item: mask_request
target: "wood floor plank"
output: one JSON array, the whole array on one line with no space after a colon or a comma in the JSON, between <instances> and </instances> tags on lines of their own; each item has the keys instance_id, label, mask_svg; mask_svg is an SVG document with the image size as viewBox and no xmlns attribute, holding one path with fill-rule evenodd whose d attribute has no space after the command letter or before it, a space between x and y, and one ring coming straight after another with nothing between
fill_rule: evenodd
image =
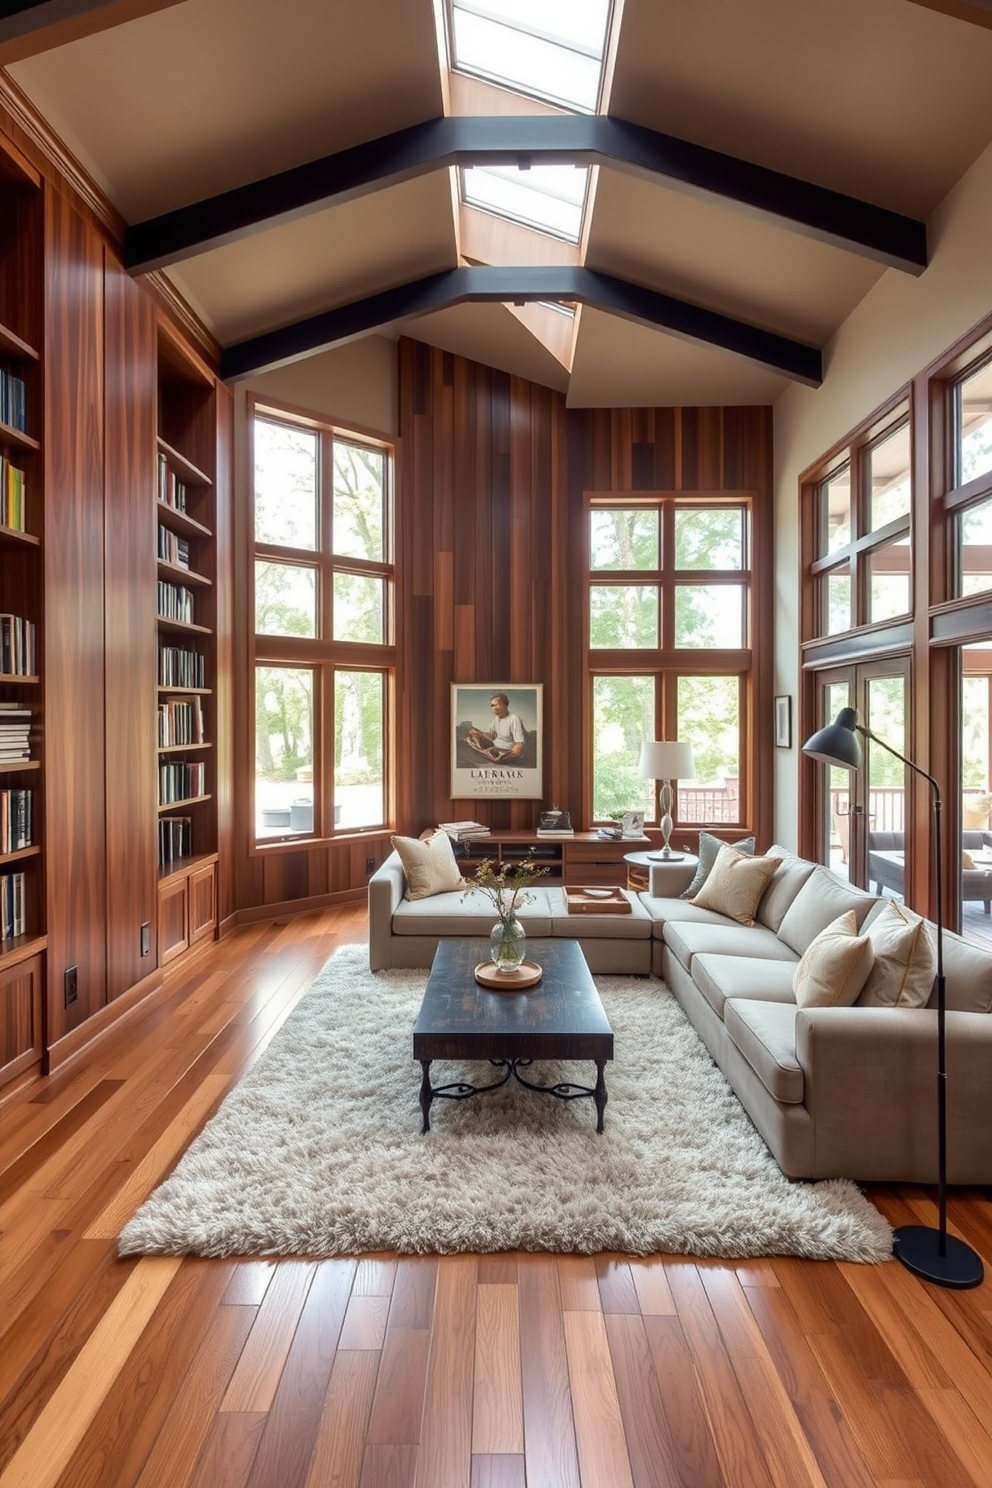
<instances>
[{"instance_id":1,"label":"wood floor plank","mask_svg":"<svg viewBox=\"0 0 992 1488\"><path fill-rule=\"evenodd\" d=\"M562 1307L564 1311L603 1310L594 1257L580 1255L562 1255L557 1257L557 1264Z\"/></svg>"},{"instance_id":2,"label":"wood floor plank","mask_svg":"<svg viewBox=\"0 0 992 1488\"><path fill-rule=\"evenodd\" d=\"M417 1478L418 1446L412 1445L371 1444L366 1446L363 1458L362 1471L359 1488L416 1488Z\"/></svg>"},{"instance_id":3,"label":"wood floor plank","mask_svg":"<svg viewBox=\"0 0 992 1488\"><path fill-rule=\"evenodd\" d=\"M304 1488L329 1384L338 1341L357 1266L351 1259L321 1261L309 1290L248 1479L248 1488Z\"/></svg>"},{"instance_id":4,"label":"wood floor plank","mask_svg":"<svg viewBox=\"0 0 992 1488\"><path fill-rule=\"evenodd\" d=\"M385 1335L390 1302L389 1296L354 1295L354 1290L346 1313L338 1348L350 1350L373 1350L378 1352L382 1347Z\"/></svg>"},{"instance_id":5,"label":"wood floor plank","mask_svg":"<svg viewBox=\"0 0 992 1488\"><path fill-rule=\"evenodd\" d=\"M945 1389L951 1386L952 1379L939 1357L933 1353L912 1323L893 1303L893 1295L884 1273L903 1269L890 1262L887 1266L874 1267L840 1264L838 1270L856 1296L878 1332L898 1359L900 1367L909 1383L916 1389Z\"/></svg>"},{"instance_id":6,"label":"wood floor plank","mask_svg":"<svg viewBox=\"0 0 992 1488\"><path fill-rule=\"evenodd\" d=\"M636 1294L639 1311L644 1316L674 1316L676 1311L663 1260L656 1258L633 1258L630 1263L630 1271Z\"/></svg>"},{"instance_id":7,"label":"wood floor plank","mask_svg":"<svg viewBox=\"0 0 992 1488\"><path fill-rule=\"evenodd\" d=\"M177 1258L144 1258L135 1266L39 1416L32 1430L0 1475L0 1488L52 1488L83 1438L102 1401L181 1264Z\"/></svg>"},{"instance_id":8,"label":"wood floor plank","mask_svg":"<svg viewBox=\"0 0 992 1488\"><path fill-rule=\"evenodd\" d=\"M564 1313L565 1338L582 1488L634 1488L603 1313L584 1311Z\"/></svg>"},{"instance_id":9,"label":"wood floor plank","mask_svg":"<svg viewBox=\"0 0 992 1488\"><path fill-rule=\"evenodd\" d=\"M636 1314L640 1312L640 1305L630 1266L626 1258L613 1255L604 1255L595 1257L596 1276L603 1313L623 1313Z\"/></svg>"},{"instance_id":10,"label":"wood floor plank","mask_svg":"<svg viewBox=\"0 0 992 1488\"><path fill-rule=\"evenodd\" d=\"M367 1296L392 1297L396 1278L397 1264L395 1259L367 1257L358 1262L352 1293L353 1297Z\"/></svg>"},{"instance_id":11,"label":"wood floor plank","mask_svg":"<svg viewBox=\"0 0 992 1488\"><path fill-rule=\"evenodd\" d=\"M233 1488L245 1481L256 1453L266 1419L265 1412L253 1413L226 1413L215 1416L189 1483L189 1488Z\"/></svg>"},{"instance_id":12,"label":"wood floor plank","mask_svg":"<svg viewBox=\"0 0 992 1488\"><path fill-rule=\"evenodd\" d=\"M367 1436L368 1442L379 1445L418 1445L420 1440L431 1338L430 1328L388 1328L380 1358L376 1387Z\"/></svg>"},{"instance_id":13,"label":"wood floor plank","mask_svg":"<svg viewBox=\"0 0 992 1488\"><path fill-rule=\"evenodd\" d=\"M521 1362L527 1474L544 1488L579 1488L579 1473L558 1269L554 1256L530 1256L518 1269Z\"/></svg>"},{"instance_id":14,"label":"wood floor plank","mask_svg":"<svg viewBox=\"0 0 992 1488\"><path fill-rule=\"evenodd\" d=\"M672 1464L679 1488L725 1488L725 1480L720 1467L710 1427L709 1419L690 1352L677 1317L650 1316L643 1319L645 1334L649 1347L666 1423Z\"/></svg>"},{"instance_id":15,"label":"wood floor plank","mask_svg":"<svg viewBox=\"0 0 992 1488\"><path fill-rule=\"evenodd\" d=\"M417 1467L417 1488L464 1488L470 1477L473 1389L476 1323L477 1260L474 1256L458 1255L447 1258L438 1273L431 1347L427 1373L422 1432Z\"/></svg>"},{"instance_id":16,"label":"wood floor plank","mask_svg":"<svg viewBox=\"0 0 992 1488\"><path fill-rule=\"evenodd\" d=\"M680 1480L642 1317L621 1313L606 1313L605 1323L634 1488L678 1488Z\"/></svg>"},{"instance_id":17,"label":"wood floor plank","mask_svg":"<svg viewBox=\"0 0 992 1488\"><path fill-rule=\"evenodd\" d=\"M924 1389L917 1392L918 1397L972 1481L976 1488L987 1488L992 1478L992 1437L957 1391Z\"/></svg>"},{"instance_id":18,"label":"wood floor plank","mask_svg":"<svg viewBox=\"0 0 992 1488\"><path fill-rule=\"evenodd\" d=\"M339 1350L335 1359L304 1488L359 1488L367 1428L376 1381L378 1357L370 1351Z\"/></svg>"},{"instance_id":19,"label":"wood floor plank","mask_svg":"<svg viewBox=\"0 0 992 1488\"><path fill-rule=\"evenodd\" d=\"M220 1406L221 1412L255 1413L268 1411L272 1404L316 1270L316 1264L284 1259L279 1265L261 1306L257 1309L251 1329Z\"/></svg>"},{"instance_id":20,"label":"wood floor plank","mask_svg":"<svg viewBox=\"0 0 992 1488\"><path fill-rule=\"evenodd\" d=\"M72 1138L90 1119L124 1084L123 1079L105 1080L98 1082L57 1121L50 1126L21 1155L4 1166L0 1174L0 1206L28 1181L34 1178L40 1168L54 1157L61 1160L66 1146Z\"/></svg>"},{"instance_id":21,"label":"wood floor plank","mask_svg":"<svg viewBox=\"0 0 992 1488\"><path fill-rule=\"evenodd\" d=\"M523 1454L524 1434L517 1284L479 1284L476 1290L477 1305L471 1451L473 1455L519 1455Z\"/></svg>"},{"instance_id":22,"label":"wood floor plank","mask_svg":"<svg viewBox=\"0 0 992 1488\"><path fill-rule=\"evenodd\" d=\"M433 1316L439 1263L436 1257L418 1257L399 1257L393 1288L387 1328L404 1327L411 1329L430 1328Z\"/></svg>"},{"instance_id":23,"label":"wood floor plank","mask_svg":"<svg viewBox=\"0 0 992 1488\"><path fill-rule=\"evenodd\" d=\"M479 1455L472 1458L470 1488L528 1488L524 1456L503 1455Z\"/></svg>"}]
</instances>

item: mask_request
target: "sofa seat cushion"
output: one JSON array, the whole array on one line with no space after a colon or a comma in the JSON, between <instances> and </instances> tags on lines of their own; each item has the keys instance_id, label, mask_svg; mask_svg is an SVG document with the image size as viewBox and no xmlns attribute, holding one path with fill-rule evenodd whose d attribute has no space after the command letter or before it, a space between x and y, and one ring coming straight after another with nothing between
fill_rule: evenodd
<instances>
[{"instance_id":1,"label":"sofa seat cushion","mask_svg":"<svg viewBox=\"0 0 992 1488\"><path fill-rule=\"evenodd\" d=\"M728 925L734 923L725 916L718 913L687 902L679 898L653 896L643 891L639 896L642 904L652 919L656 939L661 936L664 924L670 921L719 925Z\"/></svg>"},{"instance_id":2,"label":"sofa seat cushion","mask_svg":"<svg viewBox=\"0 0 992 1488\"><path fill-rule=\"evenodd\" d=\"M794 963L773 959L702 953L693 958L692 974L695 984L718 1017L724 1018L724 1005L728 998L745 998L794 1004L793 984Z\"/></svg>"},{"instance_id":3,"label":"sofa seat cushion","mask_svg":"<svg viewBox=\"0 0 992 1488\"><path fill-rule=\"evenodd\" d=\"M631 913L624 914L569 913L563 889L548 890L552 919L552 936L586 940L599 939L650 940L654 921L642 904L637 893L623 891L631 904Z\"/></svg>"},{"instance_id":4,"label":"sofa seat cushion","mask_svg":"<svg viewBox=\"0 0 992 1488\"><path fill-rule=\"evenodd\" d=\"M728 1000L725 1007L724 1026L731 1041L775 1100L785 1104L802 1104L804 1090L803 1070L796 1055L795 1034L798 1008L794 1005L737 998Z\"/></svg>"},{"instance_id":5,"label":"sofa seat cushion","mask_svg":"<svg viewBox=\"0 0 992 1488\"><path fill-rule=\"evenodd\" d=\"M488 936L497 920L497 914L489 897L478 890L437 894L422 900L403 900L393 911L392 928L394 934L416 936ZM518 916L527 936L550 936L552 932L552 896L560 898L560 890L537 886L528 890L531 901L522 907Z\"/></svg>"},{"instance_id":6,"label":"sofa seat cushion","mask_svg":"<svg viewBox=\"0 0 992 1488\"><path fill-rule=\"evenodd\" d=\"M745 927L723 917L719 923L696 923L688 921L669 921L664 924L663 939L687 971L692 972L694 955L702 953L787 961L791 969L800 959L769 930L761 926Z\"/></svg>"}]
</instances>

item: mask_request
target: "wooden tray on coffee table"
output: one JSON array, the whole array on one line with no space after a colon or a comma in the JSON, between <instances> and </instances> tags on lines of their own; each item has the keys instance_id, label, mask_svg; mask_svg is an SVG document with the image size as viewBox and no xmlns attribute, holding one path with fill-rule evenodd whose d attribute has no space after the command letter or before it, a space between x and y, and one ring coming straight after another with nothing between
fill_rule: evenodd
<instances>
[{"instance_id":1,"label":"wooden tray on coffee table","mask_svg":"<svg viewBox=\"0 0 992 1488\"><path fill-rule=\"evenodd\" d=\"M520 991L537 984L543 975L542 967L536 962L524 960L518 968L511 972L500 971L491 960L476 965L474 974L476 981L487 989L501 991Z\"/></svg>"}]
</instances>

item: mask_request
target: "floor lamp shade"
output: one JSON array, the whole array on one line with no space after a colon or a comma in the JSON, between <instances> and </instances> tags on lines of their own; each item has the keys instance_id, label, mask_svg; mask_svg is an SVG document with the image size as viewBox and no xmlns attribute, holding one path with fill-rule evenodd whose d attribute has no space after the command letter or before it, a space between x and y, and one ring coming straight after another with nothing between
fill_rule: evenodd
<instances>
[{"instance_id":1,"label":"floor lamp shade","mask_svg":"<svg viewBox=\"0 0 992 1488\"><path fill-rule=\"evenodd\" d=\"M668 859L679 856L671 852L670 837L673 825L671 816L673 780L694 778L695 770L691 744L677 741L646 741L642 744L638 770L639 778L662 782L659 798L659 818L663 841L662 856Z\"/></svg>"},{"instance_id":2,"label":"floor lamp shade","mask_svg":"<svg viewBox=\"0 0 992 1488\"><path fill-rule=\"evenodd\" d=\"M849 707L842 709L834 722L817 731L803 746L803 753L833 767L860 769L863 761L861 738L871 740L899 760L909 770L928 781L933 794L933 833L936 894L937 1128L938 1164L938 1227L902 1226L894 1231L894 1255L913 1273L940 1286L963 1289L980 1285L984 1274L982 1259L969 1245L947 1232L946 1213L947 1188L946 1131L946 1094L947 1074L945 1058L946 993L943 966L943 883L941 857L941 798L937 780L860 723L857 710Z\"/></svg>"}]
</instances>

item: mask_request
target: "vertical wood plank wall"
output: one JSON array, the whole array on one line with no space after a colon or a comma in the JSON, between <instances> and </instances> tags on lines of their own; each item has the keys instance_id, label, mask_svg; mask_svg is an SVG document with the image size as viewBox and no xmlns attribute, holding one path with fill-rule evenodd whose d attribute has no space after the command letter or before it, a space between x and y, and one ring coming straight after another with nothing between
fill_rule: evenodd
<instances>
[{"instance_id":1,"label":"vertical wood plank wall","mask_svg":"<svg viewBox=\"0 0 992 1488\"><path fill-rule=\"evenodd\" d=\"M581 810L584 748L583 583L583 496L586 491L750 492L759 517L771 522L772 418L768 407L608 409L569 410L561 393L404 337L398 347L400 461L397 534L397 605L398 683L396 703L397 817L400 830L415 834L438 820L468 814L502 829L531 829L542 802L453 802L449 795L450 684L455 681L544 683L544 802ZM381 861L390 848L384 839L336 847L252 856L236 842L238 907L245 909L311 898L364 884L366 856ZM771 709L771 579L769 542L755 569L756 632L768 641L754 656L757 708ZM763 838L771 831L771 761L749 738L746 751L755 759L756 808Z\"/></svg>"},{"instance_id":2,"label":"vertical wood plank wall","mask_svg":"<svg viewBox=\"0 0 992 1488\"><path fill-rule=\"evenodd\" d=\"M106 476L103 517L106 558L105 617L107 889L114 912L107 917L107 1001L112 1001L151 972L157 963L156 782L149 765L156 753L156 635L149 621L149 600L155 586L156 501L156 322L153 302L108 253L106 269ZM141 956L140 925L151 922L151 951Z\"/></svg>"},{"instance_id":3,"label":"vertical wood plank wall","mask_svg":"<svg viewBox=\"0 0 992 1488\"><path fill-rule=\"evenodd\" d=\"M46 452L45 585L46 809L49 837L47 860L49 912L48 930L49 1044L90 1017L107 1001L104 780L105 760L104 668L104 559L103 492L104 473L103 242L61 193L46 184L46 243L45 448ZM78 965L78 1000L66 1010L60 994L64 969Z\"/></svg>"}]
</instances>

